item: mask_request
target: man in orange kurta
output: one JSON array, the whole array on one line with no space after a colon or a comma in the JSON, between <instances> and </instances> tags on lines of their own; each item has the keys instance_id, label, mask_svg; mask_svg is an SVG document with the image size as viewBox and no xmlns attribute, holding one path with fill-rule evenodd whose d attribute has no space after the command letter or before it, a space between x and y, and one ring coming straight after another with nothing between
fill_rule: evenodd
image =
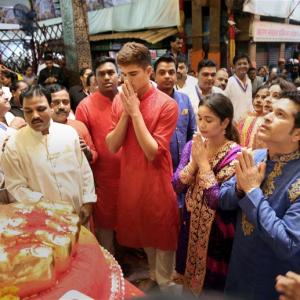
<instances>
[{"instance_id":1,"label":"man in orange kurta","mask_svg":"<svg viewBox=\"0 0 300 300\"><path fill-rule=\"evenodd\" d=\"M102 246L114 254L113 237L113 233L116 226L116 217L119 179L120 165L119 154L114 154L109 151L105 143L105 138L111 126L111 109L114 98L118 91L117 89L118 79L117 68L114 59L105 57L98 60L95 66L95 73L98 86L98 91L92 94L81 101L77 107L75 115L77 119L83 122L87 127L92 137L92 139L98 153L98 158L92 166L95 182L98 201L94 208L94 218L97 236Z\"/></svg>"},{"instance_id":2,"label":"man in orange kurta","mask_svg":"<svg viewBox=\"0 0 300 300\"><path fill-rule=\"evenodd\" d=\"M131 247L143 247L147 255L150 269L150 278L158 283L162 289L169 286L173 269L175 252L177 243L178 227L178 211L176 197L171 184L172 172L172 163L169 148L170 140L175 128L178 115L177 103L167 95L153 87L150 82L150 75L152 71L150 54L148 48L141 44L135 43L126 43L118 54L117 58L124 80L121 91L114 100L112 110L112 129L105 139L108 147L113 153L122 148L121 157L120 193L118 201L117 238L120 244Z\"/></svg>"}]
</instances>

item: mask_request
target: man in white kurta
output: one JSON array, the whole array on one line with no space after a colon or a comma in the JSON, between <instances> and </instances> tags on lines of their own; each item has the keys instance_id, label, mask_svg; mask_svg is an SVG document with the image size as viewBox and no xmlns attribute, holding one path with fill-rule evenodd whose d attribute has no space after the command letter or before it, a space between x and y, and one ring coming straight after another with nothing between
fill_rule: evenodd
<instances>
[{"instance_id":1,"label":"man in white kurta","mask_svg":"<svg viewBox=\"0 0 300 300\"><path fill-rule=\"evenodd\" d=\"M251 81L247 76L246 80L246 84L245 84L235 75L234 75L229 78L227 86L225 92L226 96L230 99L233 105L234 109L234 120L237 122L247 115L248 112L253 110L252 101L252 86Z\"/></svg>"},{"instance_id":2,"label":"man in white kurta","mask_svg":"<svg viewBox=\"0 0 300 300\"><path fill-rule=\"evenodd\" d=\"M234 56L233 62L235 70L235 74L229 78L228 83L225 90L225 94L231 101L233 105L234 109L234 121L238 123L241 119L245 117L247 113L253 110L252 101L252 85L250 80L247 74L249 67L249 60L248 56L244 54Z\"/></svg>"},{"instance_id":3,"label":"man in white kurta","mask_svg":"<svg viewBox=\"0 0 300 300\"><path fill-rule=\"evenodd\" d=\"M40 96L36 101L31 99L24 99L23 105L25 118L28 124L13 135L7 143L1 161L1 165L5 175L5 185L8 190L17 201L35 203L41 200L54 202L59 201L67 202L72 204L78 214L80 214L84 211L86 217L87 210L85 208L91 203L96 202L94 183L92 172L86 159L80 148L79 137L75 130L70 126L53 122L50 118L50 109L46 97Z\"/></svg>"}]
</instances>

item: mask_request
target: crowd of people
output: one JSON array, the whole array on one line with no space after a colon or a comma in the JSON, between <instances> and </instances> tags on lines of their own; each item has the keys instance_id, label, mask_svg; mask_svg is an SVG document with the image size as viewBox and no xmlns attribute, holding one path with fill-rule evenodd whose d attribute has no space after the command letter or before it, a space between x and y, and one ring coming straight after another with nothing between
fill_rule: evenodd
<instances>
[{"instance_id":1,"label":"crowd of people","mask_svg":"<svg viewBox=\"0 0 300 300\"><path fill-rule=\"evenodd\" d=\"M36 78L28 68L22 80L10 70L1 68L0 118L1 169L6 189L19 202L64 201L72 203L83 224L94 232L100 244L114 255L116 243L130 248L143 248L147 256L151 283L157 284L162 291L170 292L177 285L183 285L183 292L198 296L207 291L224 292L228 299L276 299L295 300L300 298L300 231L298 227L300 223L300 93L296 85L299 76L290 75L281 58L277 68L262 76L251 65L247 54L238 54L234 57L232 70L218 69L215 61L204 59L198 63L197 77L189 76L186 58L180 52L182 45L179 38L174 38L170 51L156 60L153 67L149 50L145 45L133 42L124 44L116 58L102 57L95 62L94 68L83 68L79 74L81 85L68 89L62 69L54 65L51 55L45 56L45 66Z\"/></svg>"}]
</instances>

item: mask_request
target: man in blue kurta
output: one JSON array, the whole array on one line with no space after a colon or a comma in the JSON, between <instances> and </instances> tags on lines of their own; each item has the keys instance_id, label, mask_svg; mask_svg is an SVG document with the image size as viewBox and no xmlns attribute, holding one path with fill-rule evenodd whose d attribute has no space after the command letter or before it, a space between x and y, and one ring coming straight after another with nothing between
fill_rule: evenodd
<instances>
[{"instance_id":1,"label":"man in blue kurta","mask_svg":"<svg viewBox=\"0 0 300 300\"><path fill-rule=\"evenodd\" d=\"M274 288L276 276L280 274L285 274L288 270L300 273L300 153L299 149L300 133L300 91L296 92L287 92L273 105L273 111L266 115L263 123L258 133L260 138L266 143L268 150L259 150L252 156L251 150L243 149L238 158L236 166L236 177L222 185L219 200L219 206L223 209L239 209L235 238L231 258L225 292L229 296L236 299L271 300L279 297Z\"/></svg>"},{"instance_id":2,"label":"man in blue kurta","mask_svg":"<svg viewBox=\"0 0 300 300\"><path fill-rule=\"evenodd\" d=\"M169 95L171 97L177 102L179 115L177 121L176 127L170 142L170 150L172 158L173 172L175 172L180 162L182 151L186 143L192 139L193 135L197 128L194 111L188 95L175 91L174 87L176 82L176 63L173 57L168 55L164 55L157 60L154 65L155 79L158 89ZM178 205L180 209L181 219L181 223L180 232L176 256L176 266L175 268L178 273L183 274L185 269L187 251L189 226L189 215L184 204L185 197L185 193L177 194Z\"/></svg>"},{"instance_id":3,"label":"man in blue kurta","mask_svg":"<svg viewBox=\"0 0 300 300\"><path fill-rule=\"evenodd\" d=\"M175 172L180 161L182 151L186 143L187 142L192 139L193 135L197 128L195 117L191 103L189 97L185 94L174 90L174 86L176 82L176 63L173 57L169 55L164 55L159 58L155 63L154 67L155 75L155 80L157 84L157 88L167 94L175 100L178 104L179 116L177 121L176 128L171 139L170 146L170 150L172 158L173 171ZM184 194L180 194L177 198L179 203L179 207L183 207L184 198Z\"/></svg>"}]
</instances>

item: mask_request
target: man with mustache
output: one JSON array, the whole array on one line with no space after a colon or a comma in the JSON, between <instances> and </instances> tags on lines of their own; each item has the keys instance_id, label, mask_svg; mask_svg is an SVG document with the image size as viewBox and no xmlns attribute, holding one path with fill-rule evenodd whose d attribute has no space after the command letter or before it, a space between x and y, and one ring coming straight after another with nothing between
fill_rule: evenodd
<instances>
[{"instance_id":1,"label":"man with mustache","mask_svg":"<svg viewBox=\"0 0 300 300\"><path fill-rule=\"evenodd\" d=\"M236 176L222 185L219 198L219 208L229 210L238 210L235 237L226 285L225 292L232 299L259 300L276 300L280 297L275 290L274 285L277 275L291 272L300 273L299 257L300 249L300 153L299 149L300 133L300 91L289 91L282 94L280 98L273 105L273 111L264 116L264 120L258 132L258 136L266 145L267 149L258 150L252 154L251 150L244 149L238 156L236 166ZM290 299L287 294L279 299ZM279 291L285 293L284 289Z\"/></svg>"},{"instance_id":2,"label":"man with mustache","mask_svg":"<svg viewBox=\"0 0 300 300\"><path fill-rule=\"evenodd\" d=\"M97 152L93 143L92 139L88 130L84 123L80 121L68 119L71 110L69 93L67 91L64 87L58 84L55 84L48 87L47 88L51 95L51 101L50 106L52 109L52 121L56 122L69 125L73 127L77 132L79 136L81 149L84 153L88 161L92 164L96 160L97 156Z\"/></svg>"},{"instance_id":3,"label":"man with mustache","mask_svg":"<svg viewBox=\"0 0 300 300\"><path fill-rule=\"evenodd\" d=\"M215 86L221 88L223 90L225 90L228 82L228 73L226 69L224 68L222 68L218 70L216 74Z\"/></svg>"},{"instance_id":4,"label":"man with mustache","mask_svg":"<svg viewBox=\"0 0 300 300\"><path fill-rule=\"evenodd\" d=\"M8 140L1 161L1 165L5 175L5 186L9 192L17 201L27 203L36 203L40 201L55 202L66 202L72 204L75 210L80 217L82 224L86 224L89 218L92 209L92 205L96 200L93 175L87 160L80 148L79 138L77 132L70 126L51 121L50 97L49 92L39 85L33 86L21 94L20 102L22 103L25 119L28 125L22 128Z\"/></svg>"}]
</instances>

